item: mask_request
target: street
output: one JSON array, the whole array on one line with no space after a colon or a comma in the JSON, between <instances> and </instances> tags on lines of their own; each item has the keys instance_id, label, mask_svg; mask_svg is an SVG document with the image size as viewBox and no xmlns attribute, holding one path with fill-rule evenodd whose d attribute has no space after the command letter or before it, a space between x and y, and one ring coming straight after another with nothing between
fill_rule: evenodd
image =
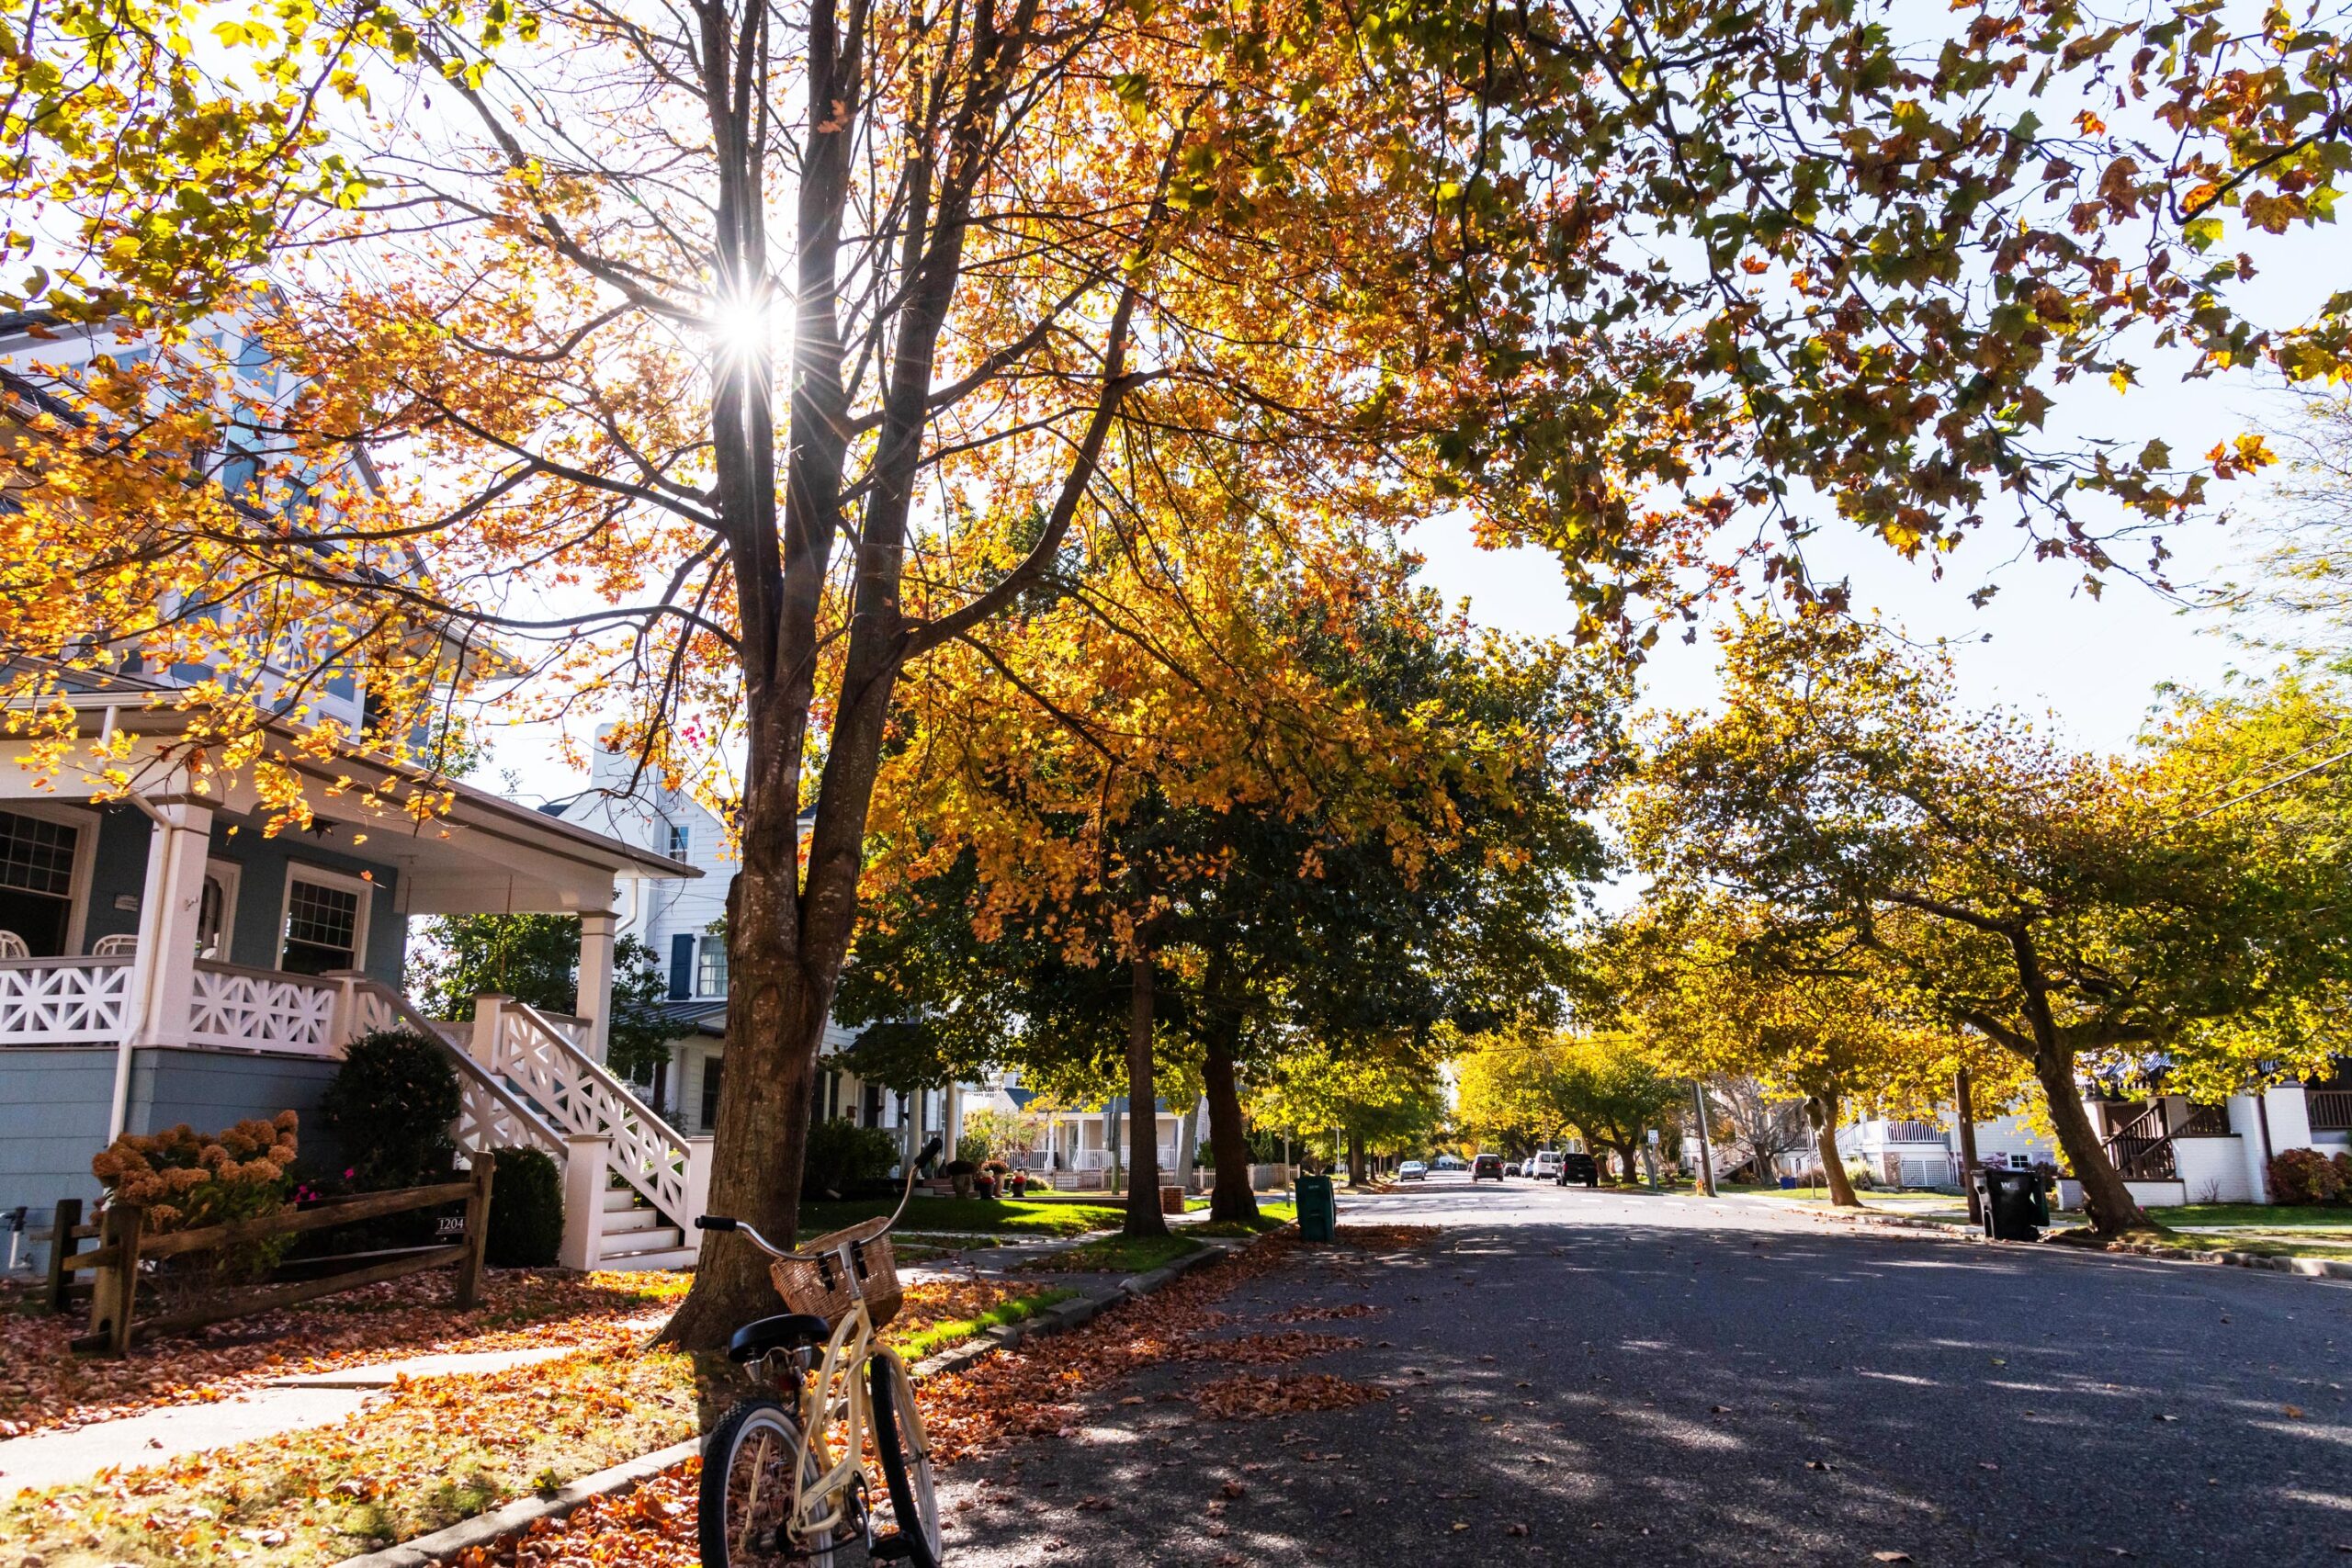
<instances>
[{"instance_id":1,"label":"street","mask_svg":"<svg viewBox=\"0 0 2352 1568\"><path fill-rule=\"evenodd\" d=\"M1008 1445L998 1462L967 1461L944 1475L949 1560L958 1568L1040 1563L1797 1562L2352 1562L2352 1286L2244 1270L1860 1230L1782 1211L1772 1200L1703 1199L1465 1181L1455 1175L1391 1195L1341 1199L1342 1224L1441 1226L1435 1242L1365 1255L1303 1248L1301 1262L1235 1291L1220 1336L1312 1329L1363 1340L1280 1367L1168 1363L1094 1397L1074 1440ZM1238 1372L1324 1372L1387 1392L1377 1403L1260 1418L1212 1420L1165 1393ZM1385 1310L1329 1320L1301 1318L1297 1310L1363 1303Z\"/></svg>"}]
</instances>

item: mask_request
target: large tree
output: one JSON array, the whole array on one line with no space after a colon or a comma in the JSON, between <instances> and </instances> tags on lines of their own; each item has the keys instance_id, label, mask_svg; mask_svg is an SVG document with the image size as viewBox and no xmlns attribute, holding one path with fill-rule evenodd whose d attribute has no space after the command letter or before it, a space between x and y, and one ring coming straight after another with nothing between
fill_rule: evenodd
<instances>
[{"instance_id":1,"label":"large tree","mask_svg":"<svg viewBox=\"0 0 2352 1568\"><path fill-rule=\"evenodd\" d=\"M854 921L866 818L901 670L981 630L1070 551L1077 519L1120 498L1150 444L1196 436L1247 462L1250 482L1321 507L1408 519L1463 507L1486 534L1538 540L1570 570L1584 637L1638 634L1640 593L1672 595L1753 545L1792 568L1808 491L1906 553L1951 541L2006 497L2045 548L2104 566L2098 527L2070 500L2088 487L2158 518L2197 502L2204 482L2157 447L2088 450L2038 435L2055 384L2087 371L2128 383L2121 329L2143 321L2223 362L2322 374L2340 360L2341 312L2282 330L2233 311L2224 217L2269 231L2325 218L2341 174L2337 38L2276 14L2238 34L2201 5L2114 27L2031 0L1966 11L1940 50L1912 53L1883 8L1743 3L1340 11L1309 0L1228 11L1026 0L364 3L216 12L166 0L72 0L34 9L0 55L0 190L28 213L5 296L73 323L127 320L167 352L27 393L0 626L17 714L60 753L79 742L59 690L146 667L208 666L169 762L283 773L301 752L347 761L429 815L432 784L390 771L452 683L506 674L535 715L610 704L650 771L710 794L741 837L729 928L733 986L711 1202L789 1235L815 1056ZM673 1336L709 1346L766 1299L760 1258L714 1235ZM266 724L288 692L342 678L366 682L368 721L289 741ZM2163 136L2082 117L2046 132L2022 101L2094 84L2153 101ZM289 382L211 353L221 306L251 323ZM2222 446L2211 466L2235 473L2261 454ZM100 741L104 789L131 784Z\"/></svg>"},{"instance_id":2,"label":"large tree","mask_svg":"<svg viewBox=\"0 0 2352 1568\"><path fill-rule=\"evenodd\" d=\"M1881 629L1813 615L1789 623L1749 618L1728 641L1722 710L1671 718L1625 812L1631 850L1665 898L1692 905L1719 891L1766 926L1751 944L1826 974L1819 958L1850 953L1890 977L1909 1010L1981 1034L2030 1066L2042 1089L2054 1132L2104 1233L2145 1223L2090 1122L2076 1081L2086 1058L2132 1069L2148 1054L2193 1055L2220 1021L2304 997L2342 964L2344 916L2324 861L2271 854L2252 815L2200 810L2166 761L2091 758L2058 747L2010 715L1967 713L1953 703L1944 666Z\"/></svg>"},{"instance_id":3,"label":"large tree","mask_svg":"<svg viewBox=\"0 0 2352 1568\"><path fill-rule=\"evenodd\" d=\"M886 777L876 923L861 941L843 994L851 1017L913 1016L915 1030L971 1055L991 1049L975 1025L1001 1028L1015 1062L1084 1030L1043 1030L1052 1005L1098 1019L1113 994L1064 973L1072 964L1122 975L1134 1100L1143 1102L1163 1029L1192 1044L1209 1096L1219 1219L1252 1215L1239 1073L1297 1050L1385 1053L1398 1035L1421 1043L1448 1018L1507 1011L1556 978L1564 908L1600 864L1597 836L1577 813L1598 800L1623 684L1596 659L1475 637L1431 595L1404 587L1411 562L1349 532L1319 552L1301 549L1304 532L1182 529L1138 516L1125 567L1047 581L1059 594L1010 618L973 660L934 660L910 686L902 743Z\"/></svg>"}]
</instances>

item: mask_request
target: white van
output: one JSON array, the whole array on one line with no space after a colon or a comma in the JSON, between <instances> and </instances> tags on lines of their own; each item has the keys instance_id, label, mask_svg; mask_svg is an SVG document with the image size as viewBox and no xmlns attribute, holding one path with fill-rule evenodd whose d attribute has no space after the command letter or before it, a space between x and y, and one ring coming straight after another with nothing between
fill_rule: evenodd
<instances>
[{"instance_id":1,"label":"white van","mask_svg":"<svg viewBox=\"0 0 2352 1568\"><path fill-rule=\"evenodd\" d=\"M1560 1173L1562 1159L1560 1150L1545 1149L1537 1151L1528 1169L1528 1174L1538 1180L1556 1180Z\"/></svg>"}]
</instances>

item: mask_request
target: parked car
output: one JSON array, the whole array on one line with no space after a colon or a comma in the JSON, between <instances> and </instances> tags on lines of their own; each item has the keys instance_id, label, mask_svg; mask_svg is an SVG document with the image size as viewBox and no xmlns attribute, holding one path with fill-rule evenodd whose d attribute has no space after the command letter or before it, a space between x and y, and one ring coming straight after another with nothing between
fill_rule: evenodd
<instances>
[{"instance_id":1,"label":"parked car","mask_svg":"<svg viewBox=\"0 0 2352 1568\"><path fill-rule=\"evenodd\" d=\"M1491 1179L1500 1182L1505 1179L1505 1163L1500 1154L1482 1153L1476 1156L1472 1167L1471 1179L1475 1182L1479 1179Z\"/></svg>"},{"instance_id":2,"label":"parked car","mask_svg":"<svg viewBox=\"0 0 2352 1568\"><path fill-rule=\"evenodd\" d=\"M1459 1171L1465 1168L1465 1164L1460 1157L1449 1155L1441 1155L1434 1160L1432 1168L1439 1171Z\"/></svg>"},{"instance_id":3,"label":"parked car","mask_svg":"<svg viewBox=\"0 0 2352 1568\"><path fill-rule=\"evenodd\" d=\"M1545 1149L1537 1151L1526 1173L1537 1180L1556 1180L1559 1175L1561 1157L1560 1150Z\"/></svg>"},{"instance_id":4,"label":"parked car","mask_svg":"<svg viewBox=\"0 0 2352 1568\"><path fill-rule=\"evenodd\" d=\"M1559 1186L1581 1185L1589 1188L1597 1188L1599 1181L1599 1168L1593 1156L1580 1151L1563 1152L1559 1156L1560 1166L1555 1179Z\"/></svg>"},{"instance_id":5,"label":"parked car","mask_svg":"<svg viewBox=\"0 0 2352 1568\"><path fill-rule=\"evenodd\" d=\"M1520 1177L1522 1173L1522 1168L1521 1163L1516 1161L1506 1162L1503 1174L1507 1177Z\"/></svg>"},{"instance_id":6,"label":"parked car","mask_svg":"<svg viewBox=\"0 0 2352 1568\"><path fill-rule=\"evenodd\" d=\"M1429 1168L1424 1163L1417 1160L1407 1160L1400 1165L1397 1174L1400 1180L1419 1180L1426 1179Z\"/></svg>"}]
</instances>

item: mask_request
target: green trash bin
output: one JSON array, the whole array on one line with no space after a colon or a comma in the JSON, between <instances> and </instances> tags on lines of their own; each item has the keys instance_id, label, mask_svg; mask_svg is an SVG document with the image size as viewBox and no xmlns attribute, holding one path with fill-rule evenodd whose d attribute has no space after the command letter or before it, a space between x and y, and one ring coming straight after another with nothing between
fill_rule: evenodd
<instances>
[{"instance_id":1,"label":"green trash bin","mask_svg":"<svg viewBox=\"0 0 2352 1568\"><path fill-rule=\"evenodd\" d=\"M1328 1243L1333 1240L1336 1227L1336 1202L1332 1179L1328 1176L1302 1175L1295 1181L1295 1200L1298 1224L1302 1238L1307 1242Z\"/></svg>"}]
</instances>

